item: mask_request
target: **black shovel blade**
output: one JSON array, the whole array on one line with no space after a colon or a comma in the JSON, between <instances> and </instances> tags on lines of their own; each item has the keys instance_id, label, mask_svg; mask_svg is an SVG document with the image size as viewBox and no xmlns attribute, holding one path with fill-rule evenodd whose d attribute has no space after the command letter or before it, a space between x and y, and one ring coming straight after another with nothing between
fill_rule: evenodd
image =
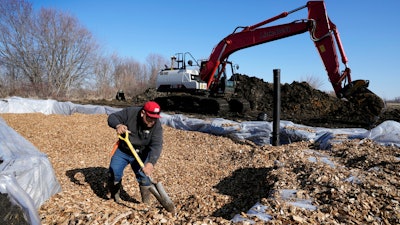
<instances>
[{"instance_id":1,"label":"black shovel blade","mask_svg":"<svg viewBox=\"0 0 400 225\"><path fill-rule=\"evenodd\" d=\"M160 203L168 212L175 213L175 207L172 201L166 192L161 182L158 182L158 183L154 185L154 183L149 189L150 191L156 198Z\"/></svg>"}]
</instances>

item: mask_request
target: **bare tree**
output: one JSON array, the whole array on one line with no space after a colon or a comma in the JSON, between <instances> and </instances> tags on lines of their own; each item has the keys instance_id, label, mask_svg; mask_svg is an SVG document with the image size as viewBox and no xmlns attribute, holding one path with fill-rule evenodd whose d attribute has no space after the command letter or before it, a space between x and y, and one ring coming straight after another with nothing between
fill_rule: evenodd
<instances>
[{"instance_id":1,"label":"bare tree","mask_svg":"<svg viewBox=\"0 0 400 225\"><path fill-rule=\"evenodd\" d=\"M12 76L16 76L15 72L21 72L27 80L33 84L40 83L42 82L41 77L42 72L38 63L39 59L39 54L35 49L36 43L30 27L33 27L32 20L33 13L31 4L22 0L0 0L0 58L3 69L9 69L9 74ZM35 92L39 91L39 87L35 86Z\"/></svg>"},{"instance_id":2,"label":"bare tree","mask_svg":"<svg viewBox=\"0 0 400 225\"><path fill-rule=\"evenodd\" d=\"M149 74L148 81L149 87L155 87L156 85L156 81L157 75L161 68L162 68L168 63L168 59L160 55L156 54L150 54L146 59L146 60L148 67L148 76Z\"/></svg>"},{"instance_id":3,"label":"bare tree","mask_svg":"<svg viewBox=\"0 0 400 225\"><path fill-rule=\"evenodd\" d=\"M108 57L101 57L98 59L96 64L94 68L95 82L94 82L97 95L97 97L106 98L115 94L114 89L114 70L115 70L112 58L117 58L116 54L110 58Z\"/></svg>"},{"instance_id":4,"label":"bare tree","mask_svg":"<svg viewBox=\"0 0 400 225\"><path fill-rule=\"evenodd\" d=\"M131 97L142 93L147 89L154 86L157 73L161 67L160 65L166 61L161 56L153 55L147 57L147 65L139 63L139 62L131 58L121 58L116 54L114 54L110 57L101 57L101 59L96 60L97 64L94 71L95 75L95 79L96 89L99 95L105 96L110 96L109 91L111 88L113 91L112 97L118 90L123 90L126 95Z\"/></svg>"},{"instance_id":5,"label":"bare tree","mask_svg":"<svg viewBox=\"0 0 400 225\"><path fill-rule=\"evenodd\" d=\"M80 25L77 19L64 13L49 9L41 9L39 16L37 30L39 46L40 51L43 58L45 73L47 82L51 85L53 94L59 95L60 93L68 95L68 93L71 89L80 85L85 77L90 73L93 66L97 46L90 32L85 28Z\"/></svg>"},{"instance_id":6,"label":"bare tree","mask_svg":"<svg viewBox=\"0 0 400 225\"><path fill-rule=\"evenodd\" d=\"M23 0L0 0L0 53L1 65L5 65L9 68L14 67L19 69L24 77L32 86L36 95L59 96L67 96L72 89L80 86L87 75L89 75L93 66L93 60L97 47L90 32L79 24L77 19L67 14L50 9L41 9L37 15L33 12L31 4Z\"/></svg>"},{"instance_id":7,"label":"bare tree","mask_svg":"<svg viewBox=\"0 0 400 225\"><path fill-rule=\"evenodd\" d=\"M114 58L115 66L114 76L115 82L115 87L118 91L118 89L124 90L125 94L128 94L128 96L133 96L139 93L141 93L144 80L142 75L144 74L143 65L133 59L129 58L122 59L120 58Z\"/></svg>"},{"instance_id":8,"label":"bare tree","mask_svg":"<svg viewBox=\"0 0 400 225\"><path fill-rule=\"evenodd\" d=\"M158 55L152 54L147 57L146 64L142 64L131 58L123 59L114 54L111 58L99 56L98 52L99 48L89 31L80 25L77 19L65 13L51 9L42 8L39 12L35 13L30 2L23 0L0 0L0 85L7 84L9 94L18 91L20 95L24 89L27 95L33 95L43 97L70 97L72 91L82 92L83 87L94 90L96 95L105 97L119 89L123 89L128 95L133 96L141 93L150 87L154 87L158 71L168 60Z\"/></svg>"},{"instance_id":9,"label":"bare tree","mask_svg":"<svg viewBox=\"0 0 400 225\"><path fill-rule=\"evenodd\" d=\"M16 68L12 66L6 65L0 65L0 96L3 97L9 96L16 95L19 90L23 90L24 85L23 80L24 79L20 76L21 72Z\"/></svg>"}]
</instances>

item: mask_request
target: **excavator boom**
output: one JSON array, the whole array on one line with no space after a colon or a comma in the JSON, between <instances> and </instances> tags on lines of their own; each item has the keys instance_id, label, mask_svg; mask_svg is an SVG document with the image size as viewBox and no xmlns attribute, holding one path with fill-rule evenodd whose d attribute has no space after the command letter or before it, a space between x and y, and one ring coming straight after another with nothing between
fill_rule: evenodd
<instances>
[{"instance_id":1,"label":"excavator boom","mask_svg":"<svg viewBox=\"0 0 400 225\"><path fill-rule=\"evenodd\" d=\"M324 64L330 80L337 96L342 98L342 85L343 81L351 82L350 70L347 66L347 59L341 42L340 37L335 25L331 22L327 15L324 2L322 1L309 1L306 5L291 11L282 13L276 16L251 26L243 27L240 32L236 32L237 28L234 33L230 34L217 44L214 48L205 66L200 71L200 75L201 79L207 82L208 88L212 89L213 85L219 82L220 73L215 76L218 66L222 63L233 53L239 50L303 33L309 31L311 38L315 45L319 53ZM308 8L308 19L299 20L289 23L275 26L263 27L262 26L287 16L304 8ZM338 48L344 64L346 68L343 73L340 72L338 58L335 48Z\"/></svg>"},{"instance_id":2,"label":"excavator boom","mask_svg":"<svg viewBox=\"0 0 400 225\"><path fill-rule=\"evenodd\" d=\"M220 41L213 49L207 60L203 60L197 72L187 70L185 64L176 68L168 68L160 73L158 85L157 89L166 91L177 90L191 90L190 86L195 82L197 87L202 87L210 93L220 93L225 90L226 74L226 65L231 63L227 58L233 53L242 49L254 46L299 34L304 33L308 31L322 60L335 93L338 98L345 98L353 102L359 107L364 107L372 116L377 117L381 113L384 106L382 99L377 96L368 89L369 80L360 80L352 81L351 76L351 71L347 64L348 62L336 25L329 19L326 9L324 1L310 1L305 5L288 12L284 12L266 20L250 26L238 27L230 34ZM305 8L309 9L307 18L280 25L266 26L270 23L278 20ZM184 84L176 78L176 82L173 86L169 80L173 77L178 77L177 74L183 74L179 77L187 76L181 79L187 83ZM344 68L341 72L337 51L338 49ZM181 63L185 60L179 60ZM186 82L192 80L193 82Z\"/></svg>"}]
</instances>

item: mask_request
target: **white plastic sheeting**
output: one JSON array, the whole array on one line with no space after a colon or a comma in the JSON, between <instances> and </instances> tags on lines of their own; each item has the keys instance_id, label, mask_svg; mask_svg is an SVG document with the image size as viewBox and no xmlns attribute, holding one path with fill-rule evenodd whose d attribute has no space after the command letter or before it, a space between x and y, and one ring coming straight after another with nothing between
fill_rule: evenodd
<instances>
[{"instance_id":1,"label":"white plastic sheeting","mask_svg":"<svg viewBox=\"0 0 400 225\"><path fill-rule=\"evenodd\" d=\"M386 121L371 130L367 130L362 128L334 128L312 127L298 124L288 121L280 121L280 133L279 135L281 143L288 143L300 141L315 141L323 149L328 149L332 143L342 141L346 139L370 139L382 144L400 146L400 123L395 121ZM262 121L253 121L237 122L221 118L200 119L188 117L180 114L170 115L162 113L161 123L179 129L192 131L196 131L218 135L226 136L238 140L250 140L259 145L270 144L270 140L272 135L272 122ZM0 100L0 113L32 113L55 114L70 115L74 113L93 114L110 114L122 109L107 106L87 105L76 104L69 102L58 102L54 100L40 100L15 97Z\"/></svg>"},{"instance_id":2,"label":"white plastic sheeting","mask_svg":"<svg viewBox=\"0 0 400 225\"><path fill-rule=\"evenodd\" d=\"M240 222L245 222L248 224L255 224L255 223L251 218L257 217L260 220L267 222L271 220L272 220L272 216L265 212L268 208L268 207L263 205L260 203L256 203L251 209L247 211L246 215L250 218L246 218L239 214L235 215L231 221L235 223Z\"/></svg>"},{"instance_id":3,"label":"white plastic sheeting","mask_svg":"<svg viewBox=\"0 0 400 225\"><path fill-rule=\"evenodd\" d=\"M322 149L329 149L331 144L340 142L349 139L371 139L381 144L400 146L400 123L395 121L386 121L371 130L360 128L334 128L312 127L298 124L288 121L280 121L280 143L290 143L300 141L314 141ZM163 124L179 129L209 133L217 135L221 135L230 137L236 140L250 140L259 145L270 144L270 140L272 136L272 122L260 121L255 121L237 122L220 118L214 118L205 120L187 117L183 115L171 115L163 114L161 120Z\"/></svg>"},{"instance_id":4,"label":"white plastic sheeting","mask_svg":"<svg viewBox=\"0 0 400 225\"><path fill-rule=\"evenodd\" d=\"M33 201L31 197L23 190L14 176L10 176L0 175L0 192L4 194L5 192L7 195L11 202L12 203L17 205L20 206L24 213L25 220L29 223L33 225L41 224L40 219Z\"/></svg>"},{"instance_id":5,"label":"white plastic sheeting","mask_svg":"<svg viewBox=\"0 0 400 225\"><path fill-rule=\"evenodd\" d=\"M0 117L0 158L5 161L0 165L0 191L7 190L7 187L13 189L13 185L19 185L27 194L30 198L22 194L20 198L15 196L17 202L22 202L23 207L38 207L51 195L61 190L46 156L31 145L5 124ZM311 127L293 123L289 121L280 121L280 143L288 143L300 141L313 141L322 149L329 149L332 143L336 143L349 139L370 139L384 145L394 145L400 147L400 123L393 121L386 121L371 130L359 128L336 128ZM257 121L237 122L220 118L202 119L192 118L182 115L170 115L162 113L161 123L182 130L203 132L218 135L226 136L236 140L249 140L259 145L270 144L273 122ZM0 113L34 113L70 115L74 113L93 114L110 114L121 109L106 106L84 105L74 104L70 102L59 102L52 100L39 100L14 97L0 100ZM258 203L248 211L248 215L252 215L267 221L272 218L265 214L265 206ZM302 199L291 203L296 206L314 210L315 206L311 205L311 200ZM251 219L245 219L238 215L233 218L232 222L245 221L252 223ZM280 190L283 197L295 193L297 190ZM322 158L327 165L334 166L329 159L323 156L317 156ZM350 176L348 182L353 182L358 179ZM35 222L38 218L33 215L31 221ZM310 157L309 161L315 161L316 157Z\"/></svg>"},{"instance_id":6,"label":"white plastic sheeting","mask_svg":"<svg viewBox=\"0 0 400 225\"><path fill-rule=\"evenodd\" d=\"M117 109L110 107L106 106L88 105L84 105L74 104L70 102L60 102L53 100L41 100L24 98L16 97L12 97L0 100L0 113L42 113L46 115L55 114L70 115L74 113L93 114L109 114L113 112L117 111Z\"/></svg>"},{"instance_id":7,"label":"white plastic sheeting","mask_svg":"<svg viewBox=\"0 0 400 225\"><path fill-rule=\"evenodd\" d=\"M61 191L60 185L56 179L52 166L48 159L47 155L39 151L29 142L8 126L3 119L0 118L0 192L6 194L10 197L11 201L21 206L25 213L26 219L32 224L41 224L36 210L49 198L54 194Z\"/></svg>"}]
</instances>

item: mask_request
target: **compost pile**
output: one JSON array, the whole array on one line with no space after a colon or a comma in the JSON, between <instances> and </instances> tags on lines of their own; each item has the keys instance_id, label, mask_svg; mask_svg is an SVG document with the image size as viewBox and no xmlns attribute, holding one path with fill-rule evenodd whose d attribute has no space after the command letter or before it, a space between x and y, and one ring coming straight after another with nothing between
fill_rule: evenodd
<instances>
[{"instance_id":1,"label":"compost pile","mask_svg":"<svg viewBox=\"0 0 400 225\"><path fill-rule=\"evenodd\" d=\"M0 114L7 124L36 146L41 151L48 155L63 191L54 195L41 206L39 213L42 224L205 224L233 224L232 219L237 215L251 219L258 224L267 223L248 214L248 210L258 202L266 206L266 212L270 217L270 224L400 224L400 148L392 146L382 146L368 140L352 140L334 144L330 150L321 150L311 142L300 142L279 146L259 146L247 141L239 142L225 137L190 131L179 130L164 126L164 146L163 153L157 165L153 179L161 182L175 204L176 214L168 213L153 197L151 205L146 206L140 202L139 188L129 167L126 169L123 181L122 203L118 204L108 198L105 183L111 148L117 139L115 131L107 126L107 115L94 115L74 114L70 116L35 114ZM287 190L294 190L289 199L283 199L281 194ZM313 207L303 207L295 202L310 202ZM237 222L236 224L251 224L248 222Z\"/></svg>"},{"instance_id":2,"label":"compost pile","mask_svg":"<svg viewBox=\"0 0 400 225\"><path fill-rule=\"evenodd\" d=\"M295 82L289 84L285 83L280 85L281 99L281 119L291 121L297 123L311 126L334 127L363 127L367 128L377 122L377 118L371 118L369 114L370 110L367 105L355 104L338 98L325 92L315 89L305 82ZM244 75L236 75L236 79L238 83L236 90L237 96L250 102L250 110L246 113L254 117L256 113L265 112L272 118L273 112L273 97L274 91L272 83L265 82L261 79Z\"/></svg>"}]
</instances>

